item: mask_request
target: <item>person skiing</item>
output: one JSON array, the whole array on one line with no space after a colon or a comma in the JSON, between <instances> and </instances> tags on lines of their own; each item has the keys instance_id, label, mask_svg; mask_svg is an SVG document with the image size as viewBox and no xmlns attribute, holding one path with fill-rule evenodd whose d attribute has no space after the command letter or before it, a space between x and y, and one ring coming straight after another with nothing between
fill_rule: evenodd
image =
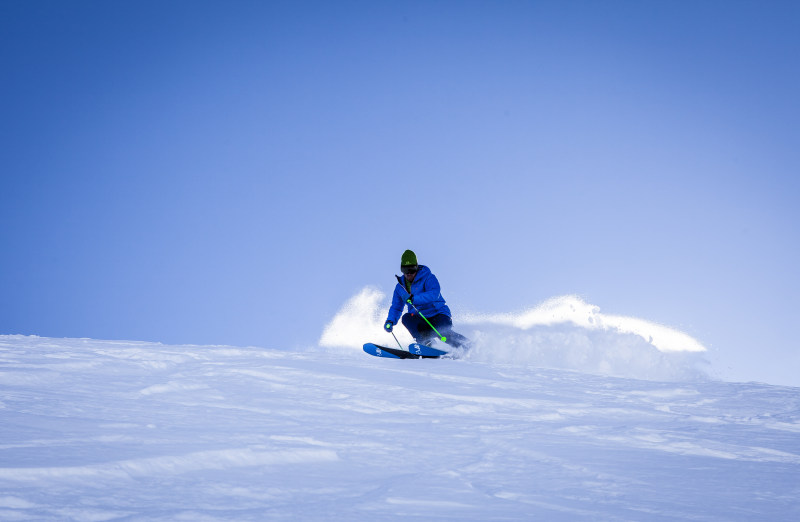
<instances>
[{"instance_id":1,"label":"person skiing","mask_svg":"<svg viewBox=\"0 0 800 522\"><path fill-rule=\"evenodd\" d=\"M451 313L441 293L439 281L427 266L417 264L416 253L407 249L401 256L401 268L402 276L396 276L398 283L395 288L391 306L383 328L390 333L401 316L404 306L408 305L408 313L402 315L402 323L412 335L417 343L429 345L436 335L431 325L445 338L446 343L456 348L468 348L468 341L464 336L453 331Z\"/></svg>"}]
</instances>

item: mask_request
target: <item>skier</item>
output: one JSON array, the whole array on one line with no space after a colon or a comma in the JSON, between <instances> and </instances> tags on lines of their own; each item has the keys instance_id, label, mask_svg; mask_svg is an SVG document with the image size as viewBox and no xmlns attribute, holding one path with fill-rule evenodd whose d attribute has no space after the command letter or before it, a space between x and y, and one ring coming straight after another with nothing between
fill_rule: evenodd
<instances>
[{"instance_id":1,"label":"skier","mask_svg":"<svg viewBox=\"0 0 800 522\"><path fill-rule=\"evenodd\" d=\"M446 343L456 348L468 348L468 341L464 336L453 331L451 313L441 293L439 281L426 265L418 265L415 253L407 249L401 256L401 271L403 276L396 276L398 283L395 288L391 307L384 325L384 330L391 333L403 311L404 305L408 305L408 313L402 315L402 323L412 335L417 343L430 345L436 334L431 325L445 338Z\"/></svg>"}]
</instances>

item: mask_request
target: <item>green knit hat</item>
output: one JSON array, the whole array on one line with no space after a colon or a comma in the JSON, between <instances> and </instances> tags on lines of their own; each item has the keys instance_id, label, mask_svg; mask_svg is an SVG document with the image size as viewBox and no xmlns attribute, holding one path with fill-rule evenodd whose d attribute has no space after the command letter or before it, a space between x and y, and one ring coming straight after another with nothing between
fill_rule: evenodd
<instances>
[{"instance_id":1,"label":"green knit hat","mask_svg":"<svg viewBox=\"0 0 800 522\"><path fill-rule=\"evenodd\" d=\"M410 250L406 250L402 255L401 260L401 266L417 265L417 258L414 252Z\"/></svg>"}]
</instances>

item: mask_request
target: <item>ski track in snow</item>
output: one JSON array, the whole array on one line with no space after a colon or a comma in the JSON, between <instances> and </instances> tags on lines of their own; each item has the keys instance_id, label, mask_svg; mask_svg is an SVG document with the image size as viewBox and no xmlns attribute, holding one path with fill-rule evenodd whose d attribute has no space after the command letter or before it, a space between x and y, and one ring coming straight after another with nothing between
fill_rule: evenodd
<instances>
[{"instance_id":1,"label":"ski track in snow","mask_svg":"<svg viewBox=\"0 0 800 522\"><path fill-rule=\"evenodd\" d=\"M314 350L302 353L216 346L168 346L155 343L0 336L0 519L9 520L473 520L798 520L800 509L800 389L752 383L727 383L700 379L668 381L613 377L485 358L473 360L393 360L374 358L356 351Z\"/></svg>"}]
</instances>

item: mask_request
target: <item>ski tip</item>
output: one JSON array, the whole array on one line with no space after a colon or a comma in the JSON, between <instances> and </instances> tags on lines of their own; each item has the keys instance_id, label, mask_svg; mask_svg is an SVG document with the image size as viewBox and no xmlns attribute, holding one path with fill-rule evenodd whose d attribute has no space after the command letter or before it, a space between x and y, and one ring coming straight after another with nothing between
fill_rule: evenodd
<instances>
[{"instance_id":1,"label":"ski tip","mask_svg":"<svg viewBox=\"0 0 800 522\"><path fill-rule=\"evenodd\" d=\"M404 358L397 354L396 354L384 347L379 346L372 343L365 343L363 346L363 351L369 354L377 357L396 358Z\"/></svg>"}]
</instances>

